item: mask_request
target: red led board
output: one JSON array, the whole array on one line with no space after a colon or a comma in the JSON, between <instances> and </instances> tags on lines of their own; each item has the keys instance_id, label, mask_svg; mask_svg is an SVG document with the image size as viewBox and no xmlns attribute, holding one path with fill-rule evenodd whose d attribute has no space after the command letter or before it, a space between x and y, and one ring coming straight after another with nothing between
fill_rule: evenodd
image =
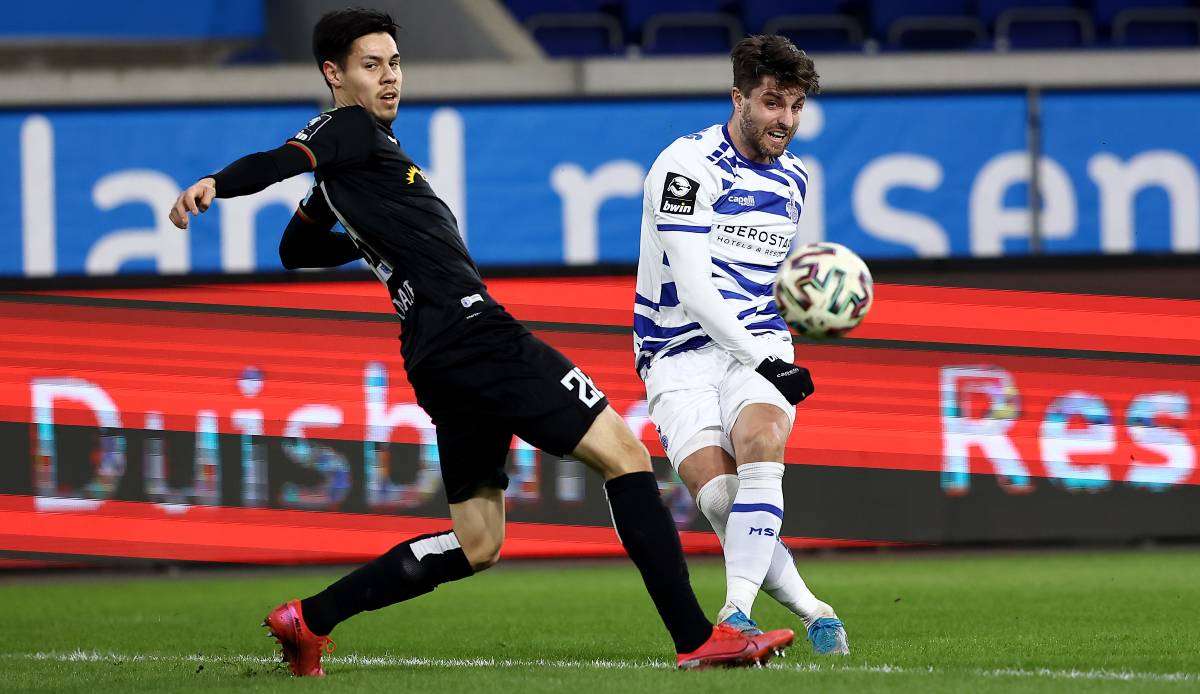
<instances>
[{"instance_id":1,"label":"red led board","mask_svg":"<svg viewBox=\"0 0 1200 694\"><path fill-rule=\"evenodd\" d=\"M385 550L401 537L446 526L432 430L404 378L391 308L378 284L315 282L6 294L0 301L0 436L7 451L0 474L0 551L24 555L105 556L252 562L356 561ZM788 451L786 536L795 545L1200 537L1200 521L1185 509L1197 502L1200 378L1200 301L881 285L868 321L846 341L797 344L797 359L812 370L819 392L799 409ZM632 278L492 280L490 290L519 318L588 372L651 450L661 457L633 363L629 331ZM597 478L575 462L541 454L513 440L507 556L598 556L620 554ZM717 551L715 539L661 458L655 465L689 550Z\"/></svg>"}]
</instances>

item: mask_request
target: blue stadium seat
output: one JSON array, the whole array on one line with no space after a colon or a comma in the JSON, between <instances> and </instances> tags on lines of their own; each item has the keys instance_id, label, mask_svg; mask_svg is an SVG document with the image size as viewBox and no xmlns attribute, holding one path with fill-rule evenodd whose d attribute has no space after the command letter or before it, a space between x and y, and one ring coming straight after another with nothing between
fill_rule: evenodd
<instances>
[{"instance_id":1,"label":"blue stadium seat","mask_svg":"<svg viewBox=\"0 0 1200 694\"><path fill-rule=\"evenodd\" d=\"M620 24L616 18L603 10L612 4L611 0L507 0L508 8L526 28L547 54L553 57L576 57L613 54L622 52L625 45Z\"/></svg>"},{"instance_id":2,"label":"blue stadium seat","mask_svg":"<svg viewBox=\"0 0 1200 694\"><path fill-rule=\"evenodd\" d=\"M534 15L554 13L561 14L590 13L601 12L614 4L613 0L504 0L504 4L518 21L523 22Z\"/></svg>"},{"instance_id":3,"label":"blue stadium seat","mask_svg":"<svg viewBox=\"0 0 1200 694\"><path fill-rule=\"evenodd\" d=\"M1195 46L1200 45L1200 7L1190 0L1096 0L1094 9L1097 22L1100 26L1109 30L1114 44L1145 47Z\"/></svg>"},{"instance_id":4,"label":"blue stadium seat","mask_svg":"<svg viewBox=\"0 0 1200 694\"><path fill-rule=\"evenodd\" d=\"M684 54L727 53L744 34L741 22L734 16L725 11L730 3L726 0L673 0L669 3L658 0L625 0L625 24L630 36L641 36L642 50L649 54Z\"/></svg>"},{"instance_id":5,"label":"blue stadium seat","mask_svg":"<svg viewBox=\"0 0 1200 694\"><path fill-rule=\"evenodd\" d=\"M923 50L976 48L986 46L987 32L983 24L974 14L974 3L969 0L908 0L904 2L893 0L870 0L869 7L872 31L887 47Z\"/></svg>"},{"instance_id":6,"label":"blue stadium seat","mask_svg":"<svg viewBox=\"0 0 1200 694\"><path fill-rule=\"evenodd\" d=\"M1043 49L1081 47L1095 43L1096 30L1090 14L1077 6L1073 0L978 0L978 10L981 20L993 27L997 49Z\"/></svg>"},{"instance_id":7,"label":"blue stadium seat","mask_svg":"<svg viewBox=\"0 0 1200 694\"><path fill-rule=\"evenodd\" d=\"M864 39L863 30L857 19L851 15L843 12L843 0L811 0L801 3L790 0L742 0L742 20L749 33L781 34L788 37L801 48L811 51L836 51L861 49Z\"/></svg>"}]
</instances>

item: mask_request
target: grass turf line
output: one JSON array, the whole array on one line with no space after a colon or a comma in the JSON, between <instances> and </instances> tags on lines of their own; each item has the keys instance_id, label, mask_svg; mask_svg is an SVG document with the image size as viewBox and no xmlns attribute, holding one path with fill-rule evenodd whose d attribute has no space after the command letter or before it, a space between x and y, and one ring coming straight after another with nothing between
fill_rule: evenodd
<instances>
[{"instance_id":1,"label":"grass turf line","mask_svg":"<svg viewBox=\"0 0 1200 694\"><path fill-rule=\"evenodd\" d=\"M256 624L281 599L313 593L337 574L281 571L252 574L185 573L183 578L150 577L0 582L0 611L6 615L5 641L0 646L1 690L34 691L274 691L289 687L317 687L328 693L383 686L442 692L486 688L496 691L630 691L693 692L741 687L818 687L823 691L1027 691L1194 690L1200 683L1196 614L1200 614L1200 552L1158 551L974 556L889 555L800 561L805 580L846 620L854 655L845 659L818 658L799 642L784 659L763 670L681 673L670 670L670 644L631 565L502 567L403 605L360 616L336 630L340 651L328 660L331 677L321 681L292 681L270 661L273 644ZM693 581L704 605L714 611L723 599L723 572L718 562L693 560ZM756 604L756 616L766 625L799 627L797 620L763 595Z\"/></svg>"}]
</instances>

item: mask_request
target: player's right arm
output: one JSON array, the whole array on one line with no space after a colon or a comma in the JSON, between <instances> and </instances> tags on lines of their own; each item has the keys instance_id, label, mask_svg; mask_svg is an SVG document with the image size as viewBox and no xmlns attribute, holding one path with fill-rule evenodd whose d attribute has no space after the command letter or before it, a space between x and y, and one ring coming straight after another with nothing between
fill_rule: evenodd
<instances>
[{"instance_id":1,"label":"player's right arm","mask_svg":"<svg viewBox=\"0 0 1200 694\"><path fill-rule=\"evenodd\" d=\"M721 175L694 146L687 138L675 142L657 158L647 177L647 204L652 205L656 230L670 265L680 303L713 341L768 380L794 405L813 392L813 385L807 369L779 360L765 343L754 336L738 319L736 310L722 296L712 281L713 266L709 238L712 223L713 205L723 190Z\"/></svg>"},{"instance_id":2,"label":"player's right arm","mask_svg":"<svg viewBox=\"0 0 1200 694\"><path fill-rule=\"evenodd\" d=\"M188 214L199 215L209 208L214 198L229 198L256 193L275 183L305 172L334 167L364 161L370 154L374 133L374 120L361 106L354 106L323 113L310 121L306 127L278 148L245 156L231 163L219 172L201 179L181 193L168 217L180 229L188 228Z\"/></svg>"},{"instance_id":3,"label":"player's right arm","mask_svg":"<svg viewBox=\"0 0 1200 694\"><path fill-rule=\"evenodd\" d=\"M351 238L347 234L334 232L332 228L337 220L320 189L315 187L300 204L285 230L279 245L279 254L281 262L286 269L292 270L304 268L323 268L336 267L361 258L361 254Z\"/></svg>"}]
</instances>

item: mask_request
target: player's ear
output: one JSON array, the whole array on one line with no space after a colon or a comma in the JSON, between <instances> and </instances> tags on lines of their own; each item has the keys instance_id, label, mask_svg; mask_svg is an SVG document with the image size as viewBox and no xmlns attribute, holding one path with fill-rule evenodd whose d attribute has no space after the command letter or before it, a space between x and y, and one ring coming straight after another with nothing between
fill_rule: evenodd
<instances>
[{"instance_id":1,"label":"player's ear","mask_svg":"<svg viewBox=\"0 0 1200 694\"><path fill-rule=\"evenodd\" d=\"M744 96L736 86L731 88L731 99L732 105L735 111L740 111Z\"/></svg>"},{"instance_id":2,"label":"player's ear","mask_svg":"<svg viewBox=\"0 0 1200 694\"><path fill-rule=\"evenodd\" d=\"M326 60L322 65L322 71L327 81L331 87L338 87L342 86L342 69L335 61Z\"/></svg>"}]
</instances>

